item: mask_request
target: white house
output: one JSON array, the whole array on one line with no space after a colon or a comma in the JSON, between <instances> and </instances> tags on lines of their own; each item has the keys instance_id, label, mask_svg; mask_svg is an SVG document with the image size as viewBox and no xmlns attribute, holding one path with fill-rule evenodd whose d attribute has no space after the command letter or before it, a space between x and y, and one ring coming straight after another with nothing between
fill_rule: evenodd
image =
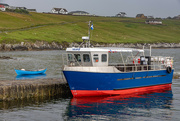
<instances>
[{"instance_id":1,"label":"white house","mask_svg":"<svg viewBox=\"0 0 180 121\"><path fill-rule=\"evenodd\" d=\"M8 4L0 3L1 6L2 4L5 8L9 8L9 5Z\"/></svg>"},{"instance_id":2,"label":"white house","mask_svg":"<svg viewBox=\"0 0 180 121\"><path fill-rule=\"evenodd\" d=\"M2 11L6 11L6 8L9 8L9 5L8 4L0 3L0 10Z\"/></svg>"},{"instance_id":3,"label":"white house","mask_svg":"<svg viewBox=\"0 0 180 121\"><path fill-rule=\"evenodd\" d=\"M152 16L147 16L147 19L154 19L154 17Z\"/></svg>"},{"instance_id":4,"label":"white house","mask_svg":"<svg viewBox=\"0 0 180 121\"><path fill-rule=\"evenodd\" d=\"M87 12L83 11L73 11L68 13L71 15L79 15L86 16L91 15Z\"/></svg>"},{"instance_id":5,"label":"white house","mask_svg":"<svg viewBox=\"0 0 180 121\"><path fill-rule=\"evenodd\" d=\"M173 19L180 19L180 15L173 17Z\"/></svg>"},{"instance_id":6,"label":"white house","mask_svg":"<svg viewBox=\"0 0 180 121\"><path fill-rule=\"evenodd\" d=\"M32 12L37 12L36 9L27 9L27 11Z\"/></svg>"},{"instance_id":7,"label":"white house","mask_svg":"<svg viewBox=\"0 0 180 121\"><path fill-rule=\"evenodd\" d=\"M9 6L9 9L14 10L17 8L14 6Z\"/></svg>"},{"instance_id":8,"label":"white house","mask_svg":"<svg viewBox=\"0 0 180 121\"><path fill-rule=\"evenodd\" d=\"M51 13L64 14L68 14L68 11L66 9L62 8L53 8L51 11Z\"/></svg>"},{"instance_id":9,"label":"white house","mask_svg":"<svg viewBox=\"0 0 180 121\"><path fill-rule=\"evenodd\" d=\"M16 9L24 10L28 10L27 9L26 7L16 7Z\"/></svg>"},{"instance_id":10,"label":"white house","mask_svg":"<svg viewBox=\"0 0 180 121\"><path fill-rule=\"evenodd\" d=\"M127 14L125 12L121 12L116 15L118 17L126 17Z\"/></svg>"},{"instance_id":11,"label":"white house","mask_svg":"<svg viewBox=\"0 0 180 121\"><path fill-rule=\"evenodd\" d=\"M148 24L161 25L162 25L162 21L160 20L152 19L148 19L150 20L146 20L145 23Z\"/></svg>"},{"instance_id":12,"label":"white house","mask_svg":"<svg viewBox=\"0 0 180 121\"><path fill-rule=\"evenodd\" d=\"M0 5L0 9L1 11L5 11L7 9L3 6L5 5Z\"/></svg>"}]
</instances>

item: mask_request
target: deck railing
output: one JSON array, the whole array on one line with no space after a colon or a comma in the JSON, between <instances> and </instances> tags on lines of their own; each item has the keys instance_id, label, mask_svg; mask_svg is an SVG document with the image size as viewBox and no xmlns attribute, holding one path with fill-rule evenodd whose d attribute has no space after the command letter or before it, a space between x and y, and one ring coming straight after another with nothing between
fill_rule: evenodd
<instances>
[{"instance_id":1,"label":"deck railing","mask_svg":"<svg viewBox=\"0 0 180 121\"><path fill-rule=\"evenodd\" d=\"M173 57L169 57L155 56L151 56L151 62L149 63L152 63L148 65L147 61L145 64L142 64L139 59L141 58L138 57L134 59L131 59L132 62L131 63L129 58L126 60L128 60L127 63L110 63L109 66L114 66L119 70L123 72L139 71L155 70L161 70L166 69L169 65L169 67L173 68Z\"/></svg>"},{"instance_id":2,"label":"deck railing","mask_svg":"<svg viewBox=\"0 0 180 121\"><path fill-rule=\"evenodd\" d=\"M109 63L108 66L112 66L116 67L119 71L124 72L142 71L153 70L161 70L166 69L169 65L172 69L173 67L173 57L169 57L155 56L151 56L151 61L149 66L148 63L144 64L140 63L139 61L139 57L135 58L136 59L131 59L129 58L127 63ZM66 54L62 54L62 57L63 65L72 66L83 66L83 63L79 62L75 57L74 54L70 54L64 53ZM68 55L72 55L70 56Z\"/></svg>"}]
</instances>

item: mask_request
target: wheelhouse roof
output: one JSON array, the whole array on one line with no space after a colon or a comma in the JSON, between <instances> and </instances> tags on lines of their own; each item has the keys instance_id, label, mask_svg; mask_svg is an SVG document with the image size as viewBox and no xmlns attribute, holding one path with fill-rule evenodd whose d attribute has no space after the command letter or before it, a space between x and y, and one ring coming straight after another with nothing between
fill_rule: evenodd
<instances>
[{"instance_id":1,"label":"wheelhouse roof","mask_svg":"<svg viewBox=\"0 0 180 121\"><path fill-rule=\"evenodd\" d=\"M144 50L140 49L126 48L78 48L72 47L74 48L67 48L66 51L69 52L144 52Z\"/></svg>"}]
</instances>

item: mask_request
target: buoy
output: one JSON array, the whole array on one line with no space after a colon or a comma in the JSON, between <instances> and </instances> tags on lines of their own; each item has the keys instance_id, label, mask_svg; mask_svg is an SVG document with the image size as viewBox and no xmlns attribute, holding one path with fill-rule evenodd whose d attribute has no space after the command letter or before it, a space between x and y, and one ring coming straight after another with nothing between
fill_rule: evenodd
<instances>
[{"instance_id":1,"label":"buoy","mask_svg":"<svg viewBox=\"0 0 180 121\"><path fill-rule=\"evenodd\" d=\"M135 59L133 59L133 65L135 63Z\"/></svg>"},{"instance_id":2,"label":"buoy","mask_svg":"<svg viewBox=\"0 0 180 121\"><path fill-rule=\"evenodd\" d=\"M140 58L138 58L138 64L140 64ZM135 59L133 59L133 65L135 63Z\"/></svg>"},{"instance_id":3,"label":"buoy","mask_svg":"<svg viewBox=\"0 0 180 121\"><path fill-rule=\"evenodd\" d=\"M138 62L140 65L140 58L138 58Z\"/></svg>"}]
</instances>

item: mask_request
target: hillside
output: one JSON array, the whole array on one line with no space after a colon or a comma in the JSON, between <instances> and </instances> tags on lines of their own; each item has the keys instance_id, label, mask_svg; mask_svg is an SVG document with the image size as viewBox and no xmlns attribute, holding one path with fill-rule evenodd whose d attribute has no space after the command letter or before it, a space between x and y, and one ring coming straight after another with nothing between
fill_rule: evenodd
<instances>
[{"instance_id":1,"label":"hillside","mask_svg":"<svg viewBox=\"0 0 180 121\"><path fill-rule=\"evenodd\" d=\"M141 19L129 18L104 17L79 16L61 15L39 13L30 13L30 15L7 12L0 12L0 43L14 43L25 42L46 41L50 43L52 42L56 42L60 43L65 42L81 42L81 37L87 35L88 29L88 20L92 20L94 25L94 29L91 33L91 38L93 42L98 43L180 43L180 20L163 20L163 25L152 25L144 24L145 20Z\"/></svg>"}]
</instances>

